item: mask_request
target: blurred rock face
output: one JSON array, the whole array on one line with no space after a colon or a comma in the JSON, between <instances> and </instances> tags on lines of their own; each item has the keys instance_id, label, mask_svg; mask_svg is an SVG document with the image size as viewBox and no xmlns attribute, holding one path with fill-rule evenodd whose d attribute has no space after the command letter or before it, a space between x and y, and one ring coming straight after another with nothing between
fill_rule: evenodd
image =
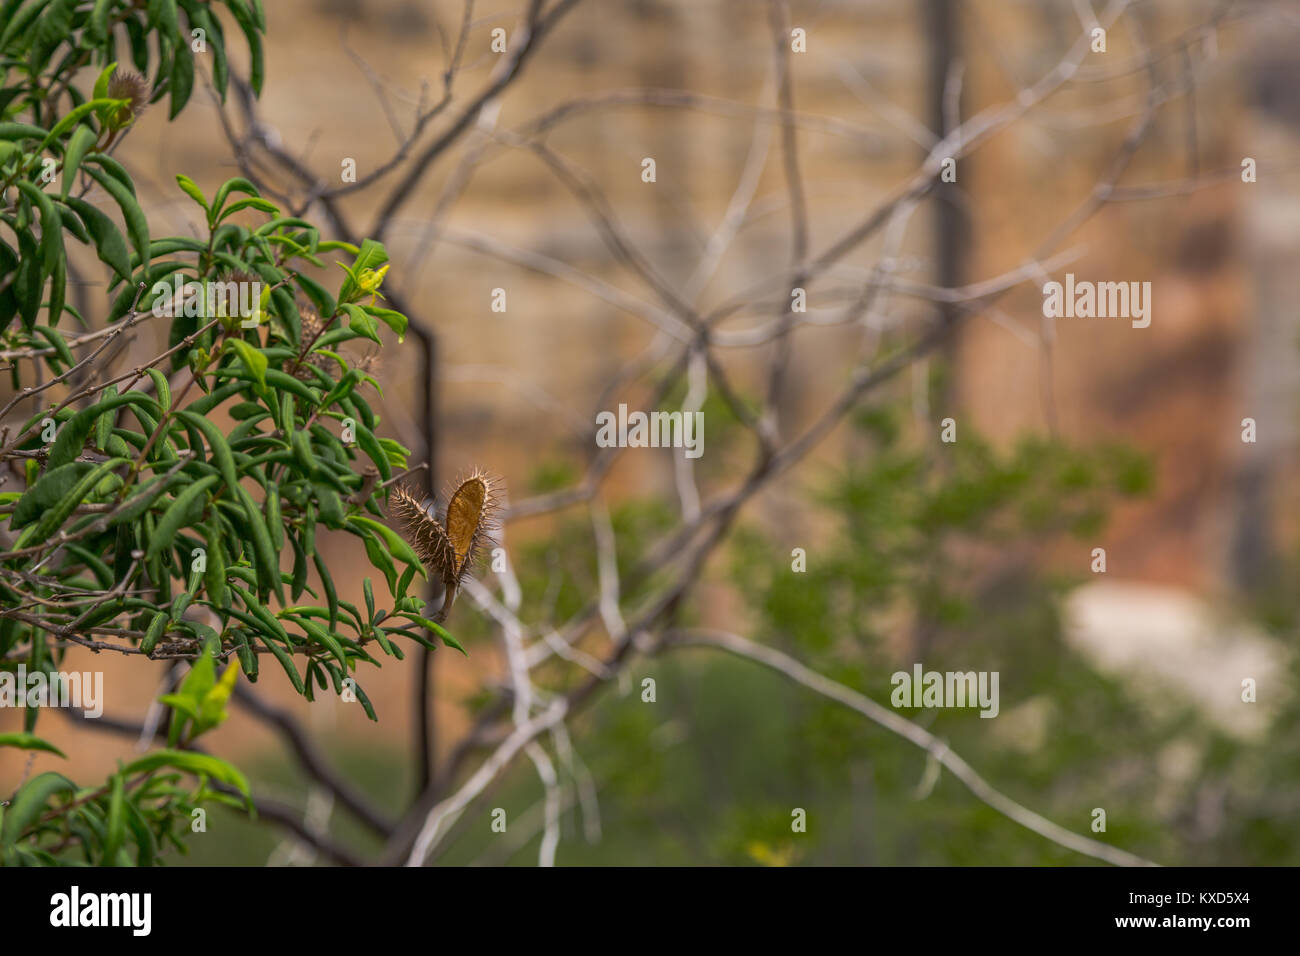
<instances>
[{"instance_id":1,"label":"blurred rock face","mask_svg":"<svg viewBox=\"0 0 1300 956\"><path fill-rule=\"evenodd\" d=\"M1279 685L1286 661L1278 644L1252 627L1219 614L1211 604L1184 590L1129 583L1103 582L1082 587L1073 592L1066 605L1067 639L1102 671L1122 680L1136 699L1155 707L1169 707L1166 695L1171 689L1226 731L1246 739L1258 737L1291 689Z\"/></svg>"}]
</instances>

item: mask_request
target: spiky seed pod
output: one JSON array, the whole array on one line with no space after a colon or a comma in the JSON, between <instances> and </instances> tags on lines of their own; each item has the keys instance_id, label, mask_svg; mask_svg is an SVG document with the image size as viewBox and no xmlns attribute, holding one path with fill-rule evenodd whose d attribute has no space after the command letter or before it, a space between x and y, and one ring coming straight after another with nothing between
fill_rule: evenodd
<instances>
[{"instance_id":1,"label":"spiky seed pod","mask_svg":"<svg viewBox=\"0 0 1300 956\"><path fill-rule=\"evenodd\" d=\"M117 130L127 125L144 110L148 103L150 90L148 81L140 73L116 68L108 82L106 93L108 98L125 100L129 103L120 109L110 118L110 124Z\"/></svg>"},{"instance_id":2,"label":"spiky seed pod","mask_svg":"<svg viewBox=\"0 0 1300 956\"><path fill-rule=\"evenodd\" d=\"M390 516L396 520L425 565L439 576L446 589L445 604L434 620L442 621L450 609L460 585L497 524L504 488L501 480L476 469L454 483L444 520L440 522L422 506L419 499L407 489L400 486L394 489L389 506Z\"/></svg>"},{"instance_id":3,"label":"spiky seed pod","mask_svg":"<svg viewBox=\"0 0 1300 956\"><path fill-rule=\"evenodd\" d=\"M301 349L305 350L323 332L323 324L316 310L299 300L298 305L300 315L301 331Z\"/></svg>"},{"instance_id":4,"label":"spiky seed pod","mask_svg":"<svg viewBox=\"0 0 1300 956\"><path fill-rule=\"evenodd\" d=\"M308 366L330 373L334 364L328 356L311 350L317 338L323 333L325 325L316 310L310 305L300 301L298 305L300 317L300 341L298 363L294 371L295 377L313 384L317 379Z\"/></svg>"},{"instance_id":5,"label":"spiky seed pod","mask_svg":"<svg viewBox=\"0 0 1300 956\"><path fill-rule=\"evenodd\" d=\"M406 488L399 485L393 491L389 504L389 515L398 522L405 536L428 569L437 575L450 590L457 584L455 555L446 532L441 523L422 506L419 499Z\"/></svg>"},{"instance_id":6,"label":"spiky seed pod","mask_svg":"<svg viewBox=\"0 0 1300 956\"><path fill-rule=\"evenodd\" d=\"M457 581L462 580L490 534L496 527L501 504L502 481L480 470L476 469L468 475L457 480L455 490L449 497L445 522L447 535L455 555Z\"/></svg>"}]
</instances>

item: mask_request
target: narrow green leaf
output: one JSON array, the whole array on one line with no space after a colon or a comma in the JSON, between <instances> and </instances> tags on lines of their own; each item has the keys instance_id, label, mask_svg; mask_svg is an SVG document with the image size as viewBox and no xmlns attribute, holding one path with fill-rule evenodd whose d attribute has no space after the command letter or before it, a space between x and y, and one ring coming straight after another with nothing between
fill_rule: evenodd
<instances>
[{"instance_id":1,"label":"narrow green leaf","mask_svg":"<svg viewBox=\"0 0 1300 956\"><path fill-rule=\"evenodd\" d=\"M195 67L192 52L186 39L182 37L175 47L169 82L170 88L170 102L168 118L173 119L181 112L190 97L193 88Z\"/></svg>"},{"instance_id":2,"label":"narrow green leaf","mask_svg":"<svg viewBox=\"0 0 1300 956\"><path fill-rule=\"evenodd\" d=\"M79 215L96 248L97 255L105 264L109 265L124 282L130 283L131 279L130 257L125 240L110 217L94 206L78 197L67 196L64 202Z\"/></svg>"},{"instance_id":3,"label":"narrow green leaf","mask_svg":"<svg viewBox=\"0 0 1300 956\"><path fill-rule=\"evenodd\" d=\"M100 480L113 469L129 461L124 458L112 458L96 466L80 480L68 495L42 514L41 518L24 532L16 543L15 548L31 547L43 543L59 529L79 504L83 502Z\"/></svg>"},{"instance_id":4,"label":"narrow green leaf","mask_svg":"<svg viewBox=\"0 0 1300 956\"><path fill-rule=\"evenodd\" d=\"M82 160L98 138L94 130L89 125L81 125L76 130L70 140L65 152L62 172L61 197L66 200Z\"/></svg>"},{"instance_id":5,"label":"narrow green leaf","mask_svg":"<svg viewBox=\"0 0 1300 956\"><path fill-rule=\"evenodd\" d=\"M62 334L52 327L37 326L33 331L45 338L55 350L66 367L70 368L75 365L76 361Z\"/></svg>"},{"instance_id":6,"label":"narrow green leaf","mask_svg":"<svg viewBox=\"0 0 1300 956\"><path fill-rule=\"evenodd\" d=\"M125 791L122 774L116 774L111 778L110 785L109 807L106 820L103 850L104 863L113 863L126 835Z\"/></svg>"},{"instance_id":7,"label":"narrow green leaf","mask_svg":"<svg viewBox=\"0 0 1300 956\"><path fill-rule=\"evenodd\" d=\"M160 638L169 619L168 612L158 610L154 615L140 644L141 651L147 655L151 654Z\"/></svg>"},{"instance_id":8,"label":"narrow green leaf","mask_svg":"<svg viewBox=\"0 0 1300 956\"><path fill-rule=\"evenodd\" d=\"M58 748L44 740L29 733L19 732L12 733L0 733L0 747L8 746L20 749L42 751L51 753L66 758L65 754Z\"/></svg>"},{"instance_id":9,"label":"narrow green leaf","mask_svg":"<svg viewBox=\"0 0 1300 956\"><path fill-rule=\"evenodd\" d=\"M157 401L140 392L129 392L106 398L87 409L81 410L59 428L56 439L47 458L47 467L52 469L72 461L80 454L96 420L103 414L124 405L131 404L150 410L158 409Z\"/></svg>"},{"instance_id":10,"label":"narrow green leaf","mask_svg":"<svg viewBox=\"0 0 1300 956\"><path fill-rule=\"evenodd\" d=\"M467 657L467 652L457 640L439 624L427 618L408 612L401 612L398 616L408 618L425 627L440 638L445 644L459 651Z\"/></svg>"},{"instance_id":11,"label":"narrow green leaf","mask_svg":"<svg viewBox=\"0 0 1300 956\"><path fill-rule=\"evenodd\" d=\"M205 214L209 210L209 206L201 190L194 181L187 176L178 174L176 180L181 189L198 203L205 210Z\"/></svg>"},{"instance_id":12,"label":"narrow green leaf","mask_svg":"<svg viewBox=\"0 0 1300 956\"><path fill-rule=\"evenodd\" d=\"M282 580L279 571L278 555L273 546L261 512L246 489L238 486L237 490L245 511L246 517L253 536L253 543L257 558L257 573L263 587L274 592L282 607L285 603Z\"/></svg>"},{"instance_id":13,"label":"narrow green leaf","mask_svg":"<svg viewBox=\"0 0 1300 956\"><path fill-rule=\"evenodd\" d=\"M192 504L218 482L218 476L210 475L188 486L172 501L161 517L146 550L146 560L150 560L168 548L185 522L186 517Z\"/></svg>"},{"instance_id":14,"label":"narrow green leaf","mask_svg":"<svg viewBox=\"0 0 1300 956\"><path fill-rule=\"evenodd\" d=\"M211 420L190 410L178 410L175 414L178 419L200 431L207 443L217 466L232 494L239 486L233 456L226 438Z\"/></svg>"},{"instance_id":15,"label":"narrow green leaf","mask_svg":"<svg viewBox=\"0 0 1300 956\"><path fill-rule=\"evenodd\" d=\"M87 472L94 467L90 462L72 462L49 470L21 496L10 518L10 528L16 530L29 524L70 494Z\"/></svg>"},{"instance_id":16,"label":"narrow green leaf","mask_svg":"<svg viewBox=\"0 0 1300 956\"><path fill-rule=\"evenodd\" d=\"M259 385L266 386L267 356L244 340L239 338L227 338L223 350L234 352L243 362L245 367L253 376Z\"/></svg>"},{"instance_id":17,"label":"narrow green leaf","mask_svg":"<svg viewBox=\"0 0 1300 956\"><path fill-rule=\"evenodd\" d=\"M170 409L172 404L170 386L167 377L155 368L149 368L148 373L155 387L157 394L159 403L164 412Z\"/></svg>"},{"instance_id":18,"label":"narrow green leaf","mask_svg":"<svg viewBox=\"0 0 1300 956\"><path fill-rule=\"evenodd\" d=\"M204 775L236 788L246 797L252 795L249 785L243 774L230 764L214 756L189 751L161 750L132 762L123 769L124 774L148 773L164 767L171 767L197 775Z\"/></svg>"},{"instance_id":19,"label":"narrow green leaf","mask_svg":"<svg viewBox=\"0 0 1300 956\"><path fill-rule=\"evenodd\" d=\"M50 799L58 794L75 792L77 788L74 783L58 773L46 772L30 780L18 790L6 811L0 834L0 844L11 845L19 838L29 825L37 819Z\"/></svg>"},{"instance_id":20,"label":"narrow green leaf","mask_svg":"<svg viewBox=\"0 0 1300 956\"><path fill-rule=\"evenodd\" d=\"M427 573L415 552L400 535L381 523L370 518L358 515L352 515L347 518L347 523L356 526L372 531L382 537L392 555L410 566L427 579Z\"/></svg>"},{"instance_id":21,"label":"narrow green leaf","mask_svg":"<svg viewBox=\"0 0 1300 956\"><path fill-rule=\"evenodd\" d=\"M245 208L252 208L275 215L279 215L279 208L267 200L257 197L238 200L221 211L217 221L223 220L230 215Z\"/></svg>"},{"instance_id":22,"label":"narrow green leaf","mask_svg":"<svg viewBox=\"0 0 1300 956\"><path fill-rule=\"evenodd\" d=\"M122 212L130 241L143 262L148 261L150 246L148 224L143 212L134 195L113 176L91 166L85 166L87 173L104 188L117 203Z\"/></svg>"},{"instance_id":23,"label":"narrow green leaf","mask_svg":"<svg viewBox=\"0 0 1300 956\"><path fill-rule=\"evenodd\" d=\"M364 337L382 345L382 341L379 337L374 319L359 306L353 303L343 302L340 307L346 311L349 317L348 327L357 332Z\"/></svg>"}]
</instances>

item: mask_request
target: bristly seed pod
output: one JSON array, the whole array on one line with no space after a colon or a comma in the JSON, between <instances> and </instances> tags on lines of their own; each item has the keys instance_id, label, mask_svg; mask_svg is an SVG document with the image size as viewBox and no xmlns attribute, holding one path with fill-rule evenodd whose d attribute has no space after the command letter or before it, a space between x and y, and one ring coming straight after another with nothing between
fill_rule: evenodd
<instances>
[{"instance_id":1,"label":"bristly seed pod","mask_svg":"<svg viewBox=\"0 0 1300 956\"><path fill-rule=\"evenodd\" d=\"M122 129L144 110L148 103L150 94L149 82L140 74L132 70L115 69L107 84L107 98L129 101L110 118L109 125L115 129Z\"/></svg>"},{"instance_id":2,"label":"bristly seed pod","mask_svg":"<svg viewBox=\"0 0 1300 956\"><path fill-rule=\"evenodd\" d=\"M449 610L460 585L497 523L504 484L499 479L476 469L455 483L448 500L447 510L441 522L420 504L420 500L406 488L395 487L389 506L391 516L400 523L404 533L423 562L440 577L447 591L443 607L435 620L442 620Z\"/></svg>"},{"instance_id":3,"label":"bristly seed pod","mask_svg":"<svg viewBox=\"0 0 1300 956\"><path fill-rule=\"evenodd\" d=\"M325 325L313 306L303 301L299 301L298 306L300 317L300 340L298 359L293 373L296 378L314 384L317 378L310 368L315 368L327 373L333 369L334 363L327 355L313 350L314 343L325 332Z\"/></svg>"},{"instance_id":4,"label":"bristly seed pod","mask_svg":"<svg viewBox=\"0 0 1300 956\"><path fill-rule=\"evenodd\" d=\"M501 505L502 481L476 469L468 475L458 480L456 489L449 497L445 523L448 538L456 556L456 572L458 581L464 577L492 531L496 528Z\"/></svg>"},{"instance_id":5,"label":"bristly seed pod","mask_svg":"<svg viewBox=\"0 0 1300 956\"><path fill-rule=\"evenodd\" d=\"M425 565L448 586L456 582L454 553L442 524L421 504L419 499L405 487L399 485L393 489L388 508L390 517L399 523L401 530Z\"/></svg>"}]
</instances>

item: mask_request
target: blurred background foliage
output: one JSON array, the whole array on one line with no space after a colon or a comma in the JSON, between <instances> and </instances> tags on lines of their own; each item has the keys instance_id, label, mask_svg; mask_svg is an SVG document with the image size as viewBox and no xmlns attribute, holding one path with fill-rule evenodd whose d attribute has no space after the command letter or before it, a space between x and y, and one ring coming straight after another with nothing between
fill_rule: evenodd
<instances>
[{"instance_id":1,"label":"blurred background foliage","mask_svg":"<svg viewBox=\"0 0 1300 956\"><path fill-rule=\"evenodd\" d=\"M1147 95L1139 38L1162 54L1155 78L1172 84L1184 66L1197 73L1195 95L1170 94L1122 185L1164 184L1197 174L1220 177L1208 189L1106 207L1069 238L1079 277L1153 281L1153 326L1062 320L1047 340L1039 285L1028 281L965 326L939 357L874 395L803 464L745 509L678 621L727 629L780 649L888 706L894 670L999 670L1000 716L985 721L973 710L905 710L1005 793L1064 827L1167 864L1300 864L1300 596L1300 372L1295 302L1300 300L1300 89L1293 3L1152 0L1135 5L1067 91L963 160L950 197L915 219L897 254L899 277L938 285L980 281L1015 267L1089 195ZM559 864L1091 864L1000 817L911 745L756 664L686 648L637 661L571 724L599 803L599 828L579 794L567 789ZM570 265L618 288L637 288L589 216L531 150L493 146L463 184L458 158L433 167L388 238L396 287L440 338L439 481L467 462L505 474L513 501L579 485L594 453L585 430L612 380L652 347L654 328L571 283L451 240L458 229ZM771 103L771 35L753 0L584 0L547 40L495 117L511 131L563 104L626 89L690 90L718 109L605 106L573 109L547 133L547 146L584 169L658 270L687 286L761 136L749 106ZM791 1L791 18L808 31L809 52L791 61L799 111L813 118L798 132L815 252L852 228L915 172L926 133L943 128L945 54L961 58L961 116L1002 105L1057 62L1081 27L1071 0ZM427 76L438 82L439 31L460 21L458 0L278 0L270 5L263 120L276 139L332 183L345 156L365 175L392 156L395 138L372 81L385 84L401 129ZM315 733L333 766L394 814L414 790L411 667L390 664L366 682L381 723L330 699L303 708L268 680L257 687ZM528 624L564 621L599 594L591 521L582 509L509 523L506 544ZM207 190L233 174L217 114L198 96L174 127L155 109L118 153L139 175L150 221L180 235L188 228L165 169L186 169ZM629 579L648 547L681 521L670 455L629 451L604 481L627 608L655 583ZM523 760L456 825L439 863L536 863L543 792ZM788 261L790 236L778 136L772 128L755 204L697 303L705 311L759 285ZM497 626L462 600L449 622L471 657L441 655L436 667L438 751L444 757L505 679ZM286 801L360 853L378 849L372 835L313 795L277 735L237 709L212 746L235 757L259 794ZM889 334L811 322L800 330L780 422L798 435ZM187 863L319 862L280 831L217 809ZM705 397L706 453L694 466L704 499L730 490L752 461L753 444L716 391ZM406 346L385 359L383 419L405 445L419 448L424 425L418 350ZM471 90L494 69L488 32L517 24L518 0L478 0L464 70ZM809 293L813 313L837 311L879 264L880 242L846 256L843 272ZM1108 613L1095 628L1111 653L1152 647L1154 657L1104 666L1070 617L1080 595ZM724 351L735 386L752 409L767 371L764 349ZM114 710L139 720L162 674L116 672ZM318 543L348 600L360 601L363 558L326 537ZM91 775L135 743L103 736L75 749L72 732L54 739ZM943 311L935 301L895 295L885 311L893 329L924 327ZM1280 662L1242 670L1231 655L1245 629ZM1249 733L1223 723L1210 698L1261 716ZM340 197L356 224L373 220L372 193ZM546 664L538 682L557 692L582 676ZM1182 660L1202 684L1171 684L1160 668ZM1236 703L1242 676L1259 678L1259 705ZM1236 173L1244 155L1259 161L1260 181L1245 186ZM658 186L640 181L642 157L658 158ZM1240 441L1243 417L1259 422L1259 443ZM430 222L443 215L448 237L425 242ZM957 443L939 441L942 418L956 419ZM0 757L0 779L17 779L24 766ZM1107 574L1091 573L1094 547L1107 549ZM807 833L791 833L792 809L807 810ZM508 312L489 310L494 289L509 291ZM490 830L494 807L507 810L507 833ZM1106 833L1090 831L1094 807L1107 810ZM807 571L791 571L792 549L806 549ZM644 678L656 679L656 703L641 702ZM680 385L658 407L681 408ZM956 275L939 262L956 244Z\"/></svg>"}]
</instances>

